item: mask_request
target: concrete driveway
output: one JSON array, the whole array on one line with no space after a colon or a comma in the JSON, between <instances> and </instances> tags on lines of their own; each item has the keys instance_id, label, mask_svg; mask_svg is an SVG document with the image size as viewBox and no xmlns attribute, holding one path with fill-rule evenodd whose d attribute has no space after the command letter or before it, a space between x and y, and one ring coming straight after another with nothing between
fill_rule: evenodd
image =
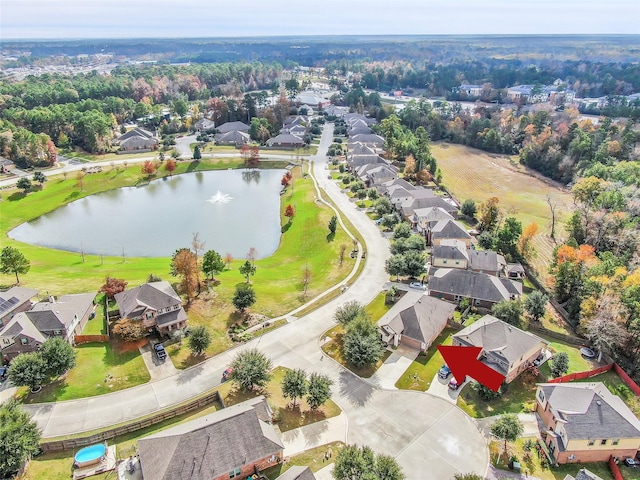
<instances>
[{"instance_id":1,"label":"concrete driveway","mask_svg":"<svg viewBox=\"0 0 640 480\"><path fill-rule=\"evenodd\" d=\"M369 381L374 385L387 389L396 389L395 384L397 381L408 368L418 355L418 351L401 344L391 353L391 354L383 364L374 374Z\"/></svg>"},{"instance_id":2,"label":"concrete driveway","mask_svg":"<svg viewBox=\"0 0 640 480\"><path fill-rule=\"evenodd\" d=\"M457 404L457 399L462 389L471 381L468 377L465 382L455 391L447 386L452 378L451 374L447 379L442 379L436 374L433 379L427 392L432 395L439 397L453 404Z\"/></svg>"},{"instance_id":3,"label":"concrete driveway","mask_svg":"<svg viewBox=\"0 0 640 480\"><path fill-rule=\"evenodd\" d=\"M152 382L176 375L179 371L173 364L169 355L167 353L167 357L163 362L159 361L156 355L154 355L153 350L149 342L148 343L139 348L142 358L150 374Z\"/></svg>"}]
</instances>

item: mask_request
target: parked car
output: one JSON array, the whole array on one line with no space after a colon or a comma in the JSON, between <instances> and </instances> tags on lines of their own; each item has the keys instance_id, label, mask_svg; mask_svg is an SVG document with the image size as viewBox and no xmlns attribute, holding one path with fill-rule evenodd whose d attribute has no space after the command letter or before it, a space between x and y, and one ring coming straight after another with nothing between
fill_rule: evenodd
<instances>
[{"instance_id":1,"label":"parked car","mask_svg":"<svg viewBox=\"0 0 640 480\"><path fill-rule=\"evenodd\" d=\"M409 285L410 288L420 289L422 290L426 290L426 286L423 283L419 282L411 282Z\"/></svg>"},{"instance_id":2,"label":"parked car","mask_svg":"<svg viewBox=\"0 0 640 480\"><path fill-rule=\"evenodd\" d=\"M452 377L448 385L449 388L453 390L457 390L458 389L460 385L456 379L454 378L456 377Z\"/></svg>"},{"instance_id":3,"label":"parked car","mask_svg":"<svg viewBox=\"0 0 640 480\"><path fill-rule=\"evenodd\" d=\"M632 458L625 458L624 460L624 464L629 467L637 467L639 464Z\"/></svg>"},{"instance_id":4,"label":"parked car","mask_svg":"<svg viewBox=\"0 0 640 480\"><path fill-rule=\"evenodd\" d=\"M439 370L438 373L438 377L443 379L447 379L451 373L451 371L447 365L443 365Z\"/></svg>"},{"instance_id":5,"label":"parked car","mask_svg":"<svg viewBox=\"0 0 640 480\"><path fill-rule=\"evenodd\" d=\"M233 373L233 368L231 367L229 367L223 372L222 377L223 381L228 381L231 376L232 371Z\"/></svg>"},{"instance_id":6,"label":"parked car","mask_svg":"<svg viewBox=\"0 0 640 480\"><path fill-rule=\"evenodd\" d=\"M156 344L153 346L155 354L159 361L163 361L167 358L167 354L165 349L163 345L161 344Z\"/></svg>"},{"instance_id":7,"label":"parked car","mask_svg":"<svg viewBox=\"0 0 640 480\"><path fill-rule=\"evenodd\" d=\"M0 369L0 381L5 381L8 375L8 367L6 366L1 366Z\"/></svg>"},{"instance_id":8,"label":"parked car","mask_svg":"<svg viewBox=\"0 0 640 480\"><path fill-rule=\"evenodd\" d=\"M545 360L545 356L542 352L533 362L533 365L537 367L541 365L544 361Z\"/></svg>"}]
</instances>

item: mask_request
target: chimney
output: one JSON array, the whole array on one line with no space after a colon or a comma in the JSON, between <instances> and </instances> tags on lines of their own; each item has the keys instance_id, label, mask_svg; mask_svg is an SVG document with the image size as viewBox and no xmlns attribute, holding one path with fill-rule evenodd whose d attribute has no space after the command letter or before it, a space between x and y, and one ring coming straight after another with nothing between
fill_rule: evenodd
<instances>
[{"instance_id":1,"label":"chimney","mask_svg":"<svg viewBox=\"0 0 640 480\"><path fill-rule=\"evenodd\" d=\"M598 406L601 406L602 404L600 400L597 400L596 403Z\"/></svg>"},{"instance_id":2,"label":"chimney","mask_svg":"<svg viewBox=\"0 0 640 480\"><path fill-rule=\"evenodd\" d=\"M48 300L50 304L51 303L55 303L55 297L52 295L50 295Z\"/></svg>"}]
</instances>

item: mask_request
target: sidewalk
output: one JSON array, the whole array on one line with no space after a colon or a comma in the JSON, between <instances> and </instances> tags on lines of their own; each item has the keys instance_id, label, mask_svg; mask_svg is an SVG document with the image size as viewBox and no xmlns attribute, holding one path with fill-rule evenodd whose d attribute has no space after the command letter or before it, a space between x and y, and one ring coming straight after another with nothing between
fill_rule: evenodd
<instances>
[{"instance_id":1,"label":"sidewalk","mask_svg":"<svg viewBox=\"0 0 640 480\"><path fill-rule=\"evenodd\" d=\"M333 442L340 441L346 444L347 430L347 417L343 411L341 414L335 417L282 433L281 438L285 447L284 452L284 457L295 455L309 449L313 448Z\"/></svg>"}]
</instances>

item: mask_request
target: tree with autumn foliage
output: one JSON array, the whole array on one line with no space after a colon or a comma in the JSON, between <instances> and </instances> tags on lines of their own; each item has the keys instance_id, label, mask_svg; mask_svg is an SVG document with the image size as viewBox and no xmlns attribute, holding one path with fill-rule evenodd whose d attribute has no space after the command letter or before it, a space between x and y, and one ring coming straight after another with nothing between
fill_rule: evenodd
<instances>
[{"instance_id":1,"label":"tree with autumn foliage","mask_svg":"<svg viewBox=\"0 0 640 480\"><path fill-rule=\"evenodd\" d=\"M188 302L192 299L199 285L199 270L195 253L188 248L182 248L175 251L172 257L171 266L171 274L181 278L181 284L182 291L186 296Z\"/></svg>"},{"instance_id":2,"label":"tree with autumn foliage","mask_svg":"<svg viewBox=\"0 0 640 480\"><path fill-rule=\"evenodd\" d=\"M167 171L171 177L174 171L175 171L177 166L176 162L173 158L169 158L164 164L164 170Z\"/></svg>"},{"instance_id":3,"label":"tree with autumn foliage","mask_svg":"<svg viewBox=\"0 0 640 480\"><path fill-rule=\"evenodd\" d=\"M288 217L289 219L289 223L291 223L293 218L295 215L295 211L294 207L290 204L289 203L285 209L284 216Z\"/></svg>"},{"instance_id":4,"label":"tree with autumn foliage","mask_svg":"<svg viewBox=\"0 0 640 480\"><path fill-rule=\"evenodd\" d=\"M525 228L520 237L517 248L520 255L524 258L528 260L535 256L535 249L532 244L532 242L539 230L538 224L535 222L533 222Z\"/></svg>"},{"instance_id":5,"label":"tree with autumn foliage","mask_svg":"<svg viewBox=\"0 0 640 480\"><path fill-rule=\"evenodd\" d=\"M144 162L143 163L141 167L141 172L147 176L147 177L151 177L155 172L155 165L152 161L148 160Z\"/></svg>"},{"instance_id":6,"label":"tree with autumn foliage","mask_svg":"<svg viewBox=\"0 0 640 480\"><path fill-rule=\"evenodd\" d=\"M577 248L568 244L564 244L556 249L552 266L550 271L555 275L554 286L554 291L556 299L561 303L566 303L568 312L576 319L579 314L581 301L584 293L584 289L588 268L599 262L594 254L595 250L591 245L582 245Z\"/></svg>"},{"instance_id":7,"label":"tree with autumn foliage","mask_svg":"<svg viewBox=\"0 0 640 480\"><path fill-rule=\"evenodd\" d=\"M260 158L259 149L257 145L255 145L250 147L250 151L248 160L247 162L248 166L252 167L254 168L259 166L260 162Z\"/></svg>"},{"instance_id":8,"label":"tree with autumn foliage","mask_svg":"<svg viewBox=\"0 0 640 480\"><path fill-rule=\"evenodd\" d=\"M113 299L116 294L123 292L126 288L128 282L123 279L120 279L107 275L105 279L105 283L100 288L99 292L104 293L108 299Z\"/></svg>"},{"instance_id":9,"label":"tree with autumn foliage","mask_svg":"<svg viewBox=\"0 0 640 480\"><path fill-rule=\"evenodd\" d=\"M500 216L499 199L496 197L491 197L479 205L479 214L478 218L479 222L479 230L483 232L486 231L494 232L500 221Z\"/></svg>"}]
</instances>

